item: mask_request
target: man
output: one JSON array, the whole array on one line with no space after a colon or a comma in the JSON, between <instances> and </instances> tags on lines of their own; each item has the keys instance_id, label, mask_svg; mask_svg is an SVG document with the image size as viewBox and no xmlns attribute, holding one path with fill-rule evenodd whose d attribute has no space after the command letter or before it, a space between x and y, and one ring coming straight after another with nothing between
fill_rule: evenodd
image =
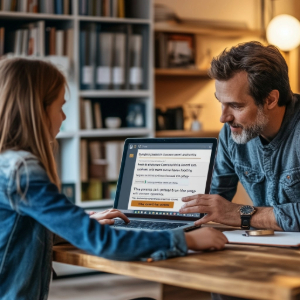
<instances>
[{"instance_id":1,"label":"man","mask_svg":"<svg viewBox=\"0 0 300 300\"><path fill-rule=\"evenodd\" d=\"M179 213L206 213L205 217L197 221L196 224L203 224L209 221L213 221L234 226L262 228L271 228L276 230L293 231L300 231L300 96L292 93L289 82L287 64L277 48L273 46L264 46L258 42L248 42L224 51L219 57L213 59L209 73L211 78L215 78L215 96L222 106L222 113L220 121L225 124L220 132L218 150L212 182L210 195L196 195L183 198L185 203ZM239 179L253 202L254 207L244 207L230 202L235 194Z\"/></svg>"}]
</instances>

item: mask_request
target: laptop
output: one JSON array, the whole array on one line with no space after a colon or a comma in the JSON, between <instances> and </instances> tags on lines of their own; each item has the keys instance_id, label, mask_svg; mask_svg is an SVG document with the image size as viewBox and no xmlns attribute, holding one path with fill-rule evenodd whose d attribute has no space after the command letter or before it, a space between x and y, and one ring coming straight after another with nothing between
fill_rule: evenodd
<instances>
[{"instance_id":1,"label":"laptop","mask_svg":"<svg viewBox=\"0 0 300 300\"><path fill-rule=\"evenodd\" d=\"M199 213L180 214L179 211L183 203L180 198L197 194L209 194L217 146L217 138L128 138L125 142L114 204L114 208L120 210L130 219L130 223L126 224L122 219L116 219L113 227L118 228L154 230L163 230L181 228L187 231L197 228L193 223L204 215Z\"/></svg>"}]
</instances>

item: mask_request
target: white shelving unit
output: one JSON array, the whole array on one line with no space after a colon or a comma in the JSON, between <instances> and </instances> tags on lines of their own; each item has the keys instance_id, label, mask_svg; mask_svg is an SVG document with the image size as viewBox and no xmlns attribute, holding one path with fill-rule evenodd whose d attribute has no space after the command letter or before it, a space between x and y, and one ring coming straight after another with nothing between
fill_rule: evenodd
<instances>
[{"instance_id":1,"label":"white shelving unit","mask_svg":"<svg viewBox=\"0 0 300 300\"><path fill-rule=\"evenodd\" d=\"M90 201L82 201L81 196L81 190L80 141L82 139L98 139L102 141L119 140L124 140L128 137L150 137L154 136L154 114L153 63L153 43L152 34L153 30L152 11L152 0L125 0L125 4L126 8L130 8L130 18L118 18L87 16L83 16L79 15L79 0L72 0L72 11L70 15L62 15L35 13L12 12L0 11L0 27L8 27L12 24L17 22L22 25L22 23L36 22L43 19L47 25L56 26L61 29L74 28L74 60L72 63L72 72L69 83L69 92L66 97L68 98L65 110L67 117L57 138L59 145L59 172L62 183L71 183L75 185L76 204L85 208L91 208L112 207L113 203L113 199L102 199ZM143 42L147 49L143 50L144 60L144 73L147 82L144 85L147 89L135 90L80 90L80 30L82 23L86 24L89 22L109 25L128 24L143 27L143 32L148 32L143 37ZM97 129L89 130L82 130L80 127L80 98L91 99L98 99L101 101L116 101L116 99L124 101L139 101L145 103L146 111L146 128L140 128Z\"/></svg>"}]
</instances>

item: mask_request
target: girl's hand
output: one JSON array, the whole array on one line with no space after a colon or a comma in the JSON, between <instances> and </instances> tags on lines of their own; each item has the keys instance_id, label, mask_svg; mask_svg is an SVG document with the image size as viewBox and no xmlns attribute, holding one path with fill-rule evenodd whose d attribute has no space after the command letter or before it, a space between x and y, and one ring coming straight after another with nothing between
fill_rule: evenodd
<instances>
[{"instance_id":1,"label":"girl's hand","mask_svg":"<svg viewBox=\"0 0 300 300\"><path fill-rule=\"evenodd\" d=\"M122 219L127 223L131 222L130 221L123 213L116 209L110 209L100 212L90 211L86 213L89 214L90 218L96 219L99 223L104 225L105 224L113 225L114 223L114 219L112 218L116 218L118 217Z\"/></svg>"},{"instance_id":2,"label":"girl's hand","mask_svg":"<svg viewBox=\"0 0 300 300\"><path fill-rule=\"evenodd\" d=\"M215 229L207 227L205 227L185 233L186 240L188 248L192 250L219 250L223 249L225 245L228 241L225 235L219 231Z\"/></svg>"}]
</instances>

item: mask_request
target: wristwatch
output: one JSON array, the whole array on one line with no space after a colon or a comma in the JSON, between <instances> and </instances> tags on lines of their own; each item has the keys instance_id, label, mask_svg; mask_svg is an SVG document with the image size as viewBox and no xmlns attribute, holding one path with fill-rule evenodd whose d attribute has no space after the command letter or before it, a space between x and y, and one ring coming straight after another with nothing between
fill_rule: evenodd
<instances>
[{"instance_id":1,"label":"wristwatch","mask_svg":"<svg viewBox=\"0 0 300 300\"><path fill-rule=\"evenodd\" d=\"M250 221L252 216L256 211L254 207L249 205L244 205L246 206L242 206L239 210L241 219L241 228L244 229L249 230L250 228Z\"/></svg>"}]
</instances>

